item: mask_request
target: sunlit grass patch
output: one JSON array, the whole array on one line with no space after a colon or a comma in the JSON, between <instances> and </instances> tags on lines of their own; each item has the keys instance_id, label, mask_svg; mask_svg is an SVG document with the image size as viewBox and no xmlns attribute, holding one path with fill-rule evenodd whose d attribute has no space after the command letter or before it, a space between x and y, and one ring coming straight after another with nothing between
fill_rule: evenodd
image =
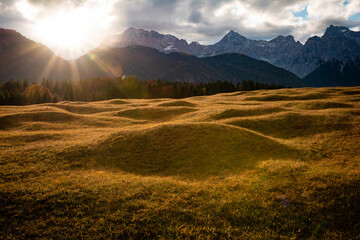
<instances>
[{"instance_id":1,"label":"sunlit grass patch","mask_svg":"<svg viewBox=\"0 0 360 240\"><path fill-rule=\"evenodd\" d=\"M312 110L317 110L335 108L353 108L353 105L345 103L329 101L330 102L323 102L321 101L319 102L316 101L308 103L306 102L296 102L287 104L286 106L289 107L297 109Z\"/></svg>"},{"instance_id":2,"label":"sunlit grass patch","mask_svg":"<svg viewBox=\"0 0 360 240\"><path fill-rule=\"evenodd\" d=\"M297 95L281 95L279 94L269 95L258 97L248 97L243 100L250 101L282 101L301 100L310 100L323 99L327 97L327 94L323 93L307 93L309 94Z\"/></svg>"},{"instance_id":3,"label":"sunlit grass patch","mask_svg":"<svg viewBox=\"0 0 360 240\"><path fill-rule=\"evenodd\" d=\"M121 117L131 118L135 119L144 120L169 120L173 117L174 117L187 113L194 111L194 109L190 108L181 107L175 108L160 107L148 108L143 108L139 107L141 108L126 109L128 110L120 111L116 114Z\"/></svg>"},{"instance_id":4,"label":"sunlit grass patch","mask_svg":"<svg viewBox=\"0 0 360 240\"><path fill-rule=\"evenodd\" d=\"M256 118L227 120L227 123L233 125L246 128L268 135L279 138L287 139L297 137L309 136L320 133L324 133L334 131L341 131L345 129L351 128L352 125L348 123L348 118L345 116L334 114L306 114L291 112L286 112L273 115L261 116Z\"/></svg>"},{"instance_id":5,"label":"sunlit grass patch","mask_svg":"<svg viewBox=\"0 0 360 240\"><path fill-rule=\"evenodd\" d=\"M286 110L280 107L264 107L260 108L252 108L232 109L228 109L221 112L213 116L214 119L217 120L229 118L238 117L239 117L260 116L274 113L286 111Z\"/></svg>"}]
</instances>

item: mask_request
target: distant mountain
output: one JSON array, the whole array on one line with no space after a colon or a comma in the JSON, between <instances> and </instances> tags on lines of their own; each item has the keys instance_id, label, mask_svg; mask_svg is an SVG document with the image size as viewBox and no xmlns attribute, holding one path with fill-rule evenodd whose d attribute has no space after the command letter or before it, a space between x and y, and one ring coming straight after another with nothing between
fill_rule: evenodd
<instances>
[{"instance_id":1,"label":"distant mountain","mask_svg":"<svg viewBox=\"0 0 360 240\"><path fill-rule=\"evenodd\" d=\"M13 30L4 29L0 29L0 81L7 81L12 78L20 80L26 78L30 81L40 81L43 77L60 80L71 77L71 71L70 64L65 60L55 55L50 49L43 45L35 42L26 38L19 33Z\"/></svg>"},{"instance_id":2,"label":"distant mountain","mask_svg":"<svg viewBox=\"0 0 360 240\"><path fill-rule=\"evenodd\" d=\"M282 68L288 61L289 57L295 54L302 45L300 42L296 42L292 36L280 36L270 41L256 40L250 40L239 34L233 31L231 31L219 42L213 45L202 45L197 42L193 42L189 44L186 40L170 35L164 35L152 30L149 31L141 29L129 28L124 33L113 36L102 43L102 46L112 48L125 47L133 45L140 45L154 48L164 53L177 52L182 52L201 57L206 57L218 55L226 53L239 53L261 60L267 61Z\"/></svg>"},{"instance_id":3,"label":"distant mountain","mask_svg":"<svg viewBox=\"0 0 360 240\"><path fill-rule=\"evenodd\" d=\"M188 44L185 40L169 35L165 35L152 31L130 28L123 33L108 39L98 48L81 57L75 61L69 62L57 56L47 47L26 38L16 31L5 29L0 29L0 81L6 81L12 78L21 80L27 78L31 81L39 81L43 78L64 80L69 79L76 80L81 78L99 76L119 76L124 74L137 76L141 79L162 79L172 81L206 82L221 80L237 81L250 80L296 87L304 86L349 86L360 85L360 32L354 32L345 27L330 26L322 37L313 37L308 39L304 45L297 41L291 36L279 36L271 41L257 40L250 40L232 30L217 43L212 45L202 45L196 42ZM303 82L296 76L286 71L287 70L303 78Z\"/></svg>"},{"instance_id":4,"label":"distant mountain","mask_svg":"<svg viewBox=\"0 0 360 240\"><path fill-rule=\"evenodd\" d=\"M112 37L111 40L104 42L104 46L114 48L135 45L141 45L155 48L162 52L183 52L201 57L213 56L226 53L240 53L257 59L266 61L272 64L285 69L294 73L300 77L304 77L328 61L339 61L345 64L348 62L354 62L355 58L360 55L360 32L354 32L345 27L338 27L331 25L322 37L313 37L308 39L304 45L299 42L296 42L293 36L279 36L270 41L258 40L250 40L236 32L231 31L222 38L219 42L212 45L204 45L194 42L188 44L185 40L169 35L163 35L153 31L149 31L131 28L127 30L122 34Z\"/></svg>"},{"instance_id":5,"label":"distant mountain","mask_svg":"<svg viewBox=\"0 0 360 240\"><path fill-rule=\"evenodd\" d=\"M271 84L271 83L285 86L302 87L301 80L295 75L283 69L274 66L266 62L257 60L244 55L236 54L224 54L211 57L199 58L191 55L180 53L173 53L167 54L160 52L156 49L142 46L130 46L123 48L102 48L92 51L76 60L76 67L82 69L86 74L82 75L82 78L100 76L118 76L123 74L128 75L136 75L140 80L160 79L169 81L200 82L210 82L220 80L225 81L240 82L243 80L251 80Z\"/></svg>"},{"instance_id":6,"label":"distant mountain","mask_svg":"<svg viewBox=\"0 0 360 240\"><path fill-rule=\"evenodd\" d=\"M118 48L129 47L127 46L137 45L151 47L163 52L188 52L188 48L189 46L186 40L176 38L176 37L168 34L164 35L152 30L151 31L143 30L144 29L129 28L125 32L121 34L115 35L105 40L102 44L103 47Z\"/></svg>"},{"instance_id":7,"label":"distant mountain","mask_svg":"<svg viewBox=\"0 0 360 240\"><path fill-rule=\"evenodd\" d=\"M305 44L301 49L294 57L293 59L285 68L295 73L299 76L304 77L329 61L332 62L339 62L343 65L351 65L360 54L360 32L354 32L345 27L336 27L331 25L322 37L316 37L309 38Z\"/></svg>"},{"instance_id":8,"label":"distant mountain","mask_svg":"<svg viewBox=\"0 0 360 240\"><path fill-rule=\"evenodd\" d=\"M0 29L0 81L6 81L12 78L20 80L26 78L30 81L39 81L43 78L64 80L65 79L77 80L83 78L102 76L109 76L134 75L142 79L161 79L171 81L206 82L221 80L235 81L250 80L287 86L301 86L301 80L293 74L264 62L253 59L249 57L237 54L222 55L208 58L199 58L190 55L177 53L165 54L152 48L137 46L113 49L101 47L74 61L69 62L57 56L45 46L28 39L13 30ZM127 34L123 41L128 43L137 40L144 44L151 38L161 38L155 31L145 32L132 29ZM179 48L187 44L185 40L177 40L166 34L161 41L155 43L157 47L173 39L173 46ZM149 34L143 40L138 36Z\"/></svg>"},{"instance_id":9,"label":"distant mountain","mask_svg":"<svg viewBox=\"0 0 360 240\"><path fill-rule=\"evenodd\" d=\"M270 63L279 67L285 68L287 63L291 60L292 56L296 54L302 46L301 42L296 42L292 36L279 36L271 41L257 40L250 40L239 34L233 31L231 31L226 35L217 43L213 45L204 46L195 50L191 50L190 53L200 57L208 56L212 56L227 53L238 53L246 55L257 59L266 61Z\"/></svg>"}]
</instances>

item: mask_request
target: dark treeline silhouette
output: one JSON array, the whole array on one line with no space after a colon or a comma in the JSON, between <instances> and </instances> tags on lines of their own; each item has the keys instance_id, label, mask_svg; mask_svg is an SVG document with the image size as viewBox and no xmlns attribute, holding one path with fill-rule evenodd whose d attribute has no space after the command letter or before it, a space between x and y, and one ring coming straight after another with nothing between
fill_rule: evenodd
<instances>
[{"instance_id":1,"label":"dark treeline silhouette","mask_svg":"<svg viewBox=\"0 0 360 240\"><path fill-rule=\"evenodd\" d=\"M283 88L283 86L262 83L250 81L244 81L240 83L234 83L226 81L221 81L195 84L190 82L171 82L160 80L140 81L135 77L127 77L123 76L118 78L102 77L104 78L94 78L72 82L67 80L61 81L55 81L44 79L40 83L32 83L30 86L27 79L20 81L11 80L0 84L0 105L22 105L63 101L97 101L118 98L181 98L239 91L249 91L261 89L274 89Z\"/></svg>"}]
</instances>

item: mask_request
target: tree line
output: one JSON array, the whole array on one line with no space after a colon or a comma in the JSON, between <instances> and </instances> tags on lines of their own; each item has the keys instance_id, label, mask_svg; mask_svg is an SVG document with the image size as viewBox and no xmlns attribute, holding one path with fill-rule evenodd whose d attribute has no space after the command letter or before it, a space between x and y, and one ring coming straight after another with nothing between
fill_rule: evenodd
<instances>
[{"instance_id":1,"label":"tree line","mask_svg":"<svg viewBox=\"0 0 360 240\"><path fill-rule=\"evenodd\" d=\"M0 105L23 105L64 101L97 101L118 98L181 98L239 91L249 91L263 89L276 89L283 88L283 86L249 81L244 81L240 83L235 83L226 81L222 81L203 83L179 82L170 82L161 80L139 81L136 77L128 76L115 78L107 77L86 79L74 82L66 80L63 81L44 79L39 83L34 83L30 84L26 78L22 81L12 79L0 84Z\"/></svg>"}]
</instances>

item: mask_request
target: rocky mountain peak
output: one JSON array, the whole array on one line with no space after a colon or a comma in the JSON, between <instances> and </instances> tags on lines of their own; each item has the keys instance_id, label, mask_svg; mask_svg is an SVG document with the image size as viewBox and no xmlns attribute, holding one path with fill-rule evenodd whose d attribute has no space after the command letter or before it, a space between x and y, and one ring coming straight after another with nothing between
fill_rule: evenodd
<instances>
[{"instance_id":1,"label":"rocky mountain peak","mask_svg":"<svg viewBox=\"0 0 360 240\"><path fill-rule=\"evenodd\" d=\"M218 45L239 45L244 44L247 40L247 38L241 35L233 30L230 30L218 43Z\"/></svg>"},{"instance_id":2,"label":"rocky mountain peak","mask_svg":"<svg viewBox=\"0 0 360 240\"><path fill-rule=\"evenodd\" d=\"M122 35L136 35L145 34L149 31L147 31L143 29L130 27L131 28L126 29Z\"/></svg>"},{"instance_id":3,"label":"rocky mountain peak","mask_svg":"<svg viewBox=\"0 0 360 240\"><path fill-rule=\"evenodd\" d=\"M351 31L347 28L342 26L338 26L330 25L326 30L323 36L323 37L327 38L328 37L337 37L342 36L346 33Z\"/></svg>"},{"instance_id":4,"label":"rocky mountain peak","mask_svg":"<svg viewBox=\"0 0 360 240\"><path fill-rule=\"evenodd\" d=\"M189 45L194 46L200 46L200 43L196 41L191 42Z\"/></svg>"},{"instance_id":5,"label":"rocky mountain peak","mask_svg":"<svg viewBox=\"0 0 360 240\"><path fill-rule=\"evenodd\" d=\"M231 30L222 38L225 39L232 39L230 40L237 39L241 39L245 40L246 38L233 30Z\"/></svg>"},{"instance_id":6,"label":"rocky mountain peak","mask_svg":"<svg viewBox=\"0 0 360 240\"><path fill-rule=\"evenodd\" d=\"M293 36L289 35L285 37L286 36L280 35L279 36L270 41L270 42L277 43L296 43L296 42Z\"/></svg>"},{"instance_id":7,"label":"rocky mountain peak","mask_svg":"<svg viewBox=\"0 0 360 240\"><path fill-rule=\"evenodd\" d=\"M321 38L317 36L315 36L308 38L308 39L305 44L305 46L320 42L321 40Z\"/></svg>"}]
</instances>

